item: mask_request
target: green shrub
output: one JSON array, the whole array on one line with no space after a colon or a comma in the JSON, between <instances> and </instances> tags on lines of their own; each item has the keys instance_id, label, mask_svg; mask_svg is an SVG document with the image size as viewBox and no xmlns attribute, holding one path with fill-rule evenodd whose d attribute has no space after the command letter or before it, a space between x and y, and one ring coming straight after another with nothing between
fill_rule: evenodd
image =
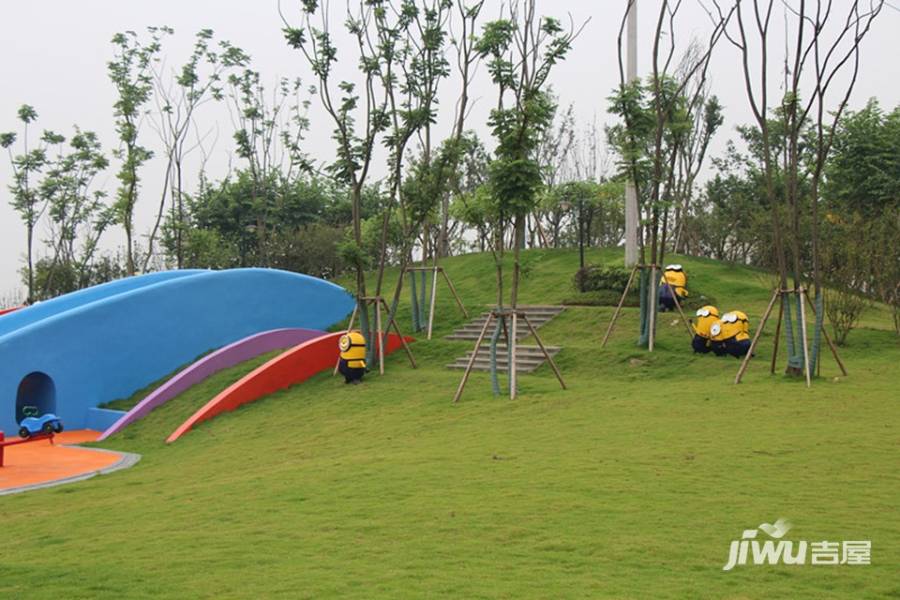
<instances>
[{"instance_id":1,"label":"green shrub","mask_svg":"<svg viewBox=\"0 0 900 600\"><path fill-rule=\"evenodd\" d=\"M718 305L716 298L712 296L692 292L687 298L680 299L681 305L688 317L692 316L699 308L708 305L713 305L718 307L722 310L729 310Z\"/></svg>"},{"instance_id":2,"label":"green shrub","mask_svg":"<svg viewBox=\"0 0 900 600\"><path fill-rule=\"evenodd\" d=\"M847 336L856 326L869 302L866 298L849 290L840 289L827 289L825 293L825 312L832 325L836 344L842 347L846 342Z\"/></svg>"},{"instance_id":3,"label":"green shrub","mask_svg":"<svg viewBox=\"0 0 900 600\"><path fill-rule=\"evenodd\" d=\"M576 272L573 283L576 291L583 293L605 290L617 291L620 295L627 284L630 275L629 271L622 267L611 267L599 265L587 265Z\"/></svg>"},{"instance_id":4,"label":"green shrub","mask_svg":"<svg viewBox=\"0 0 900 600\"><path fill-rule=\"evenodd\" d=\"M563 304L590 306L616 306L619 301L630 276L630 272L622 267L595 265L588 265L576 272L573 281L576 294L564 300ZM701 307L709 304L716 305L716 299L695 290L686 298L680 299L682 308L689 316ZM639 295L640 279L636 276L623 305L625 307L640 307Z\"/></svg>"},{"instance_id":5,"label":"green shrub","mask_svg":"<svg viewBox=\"0 0 900 600\"><path fill-rule=\"evenodd\" d=\"M570 297L565 298L562 303L565 305L584 306L617 306L621 296L621 291L605 290L598 290L589 292L577 293ZM640 301L637 288L633 287L629 292L623 305L625 307L640 307Z\"/></svg>"}]
</instances>

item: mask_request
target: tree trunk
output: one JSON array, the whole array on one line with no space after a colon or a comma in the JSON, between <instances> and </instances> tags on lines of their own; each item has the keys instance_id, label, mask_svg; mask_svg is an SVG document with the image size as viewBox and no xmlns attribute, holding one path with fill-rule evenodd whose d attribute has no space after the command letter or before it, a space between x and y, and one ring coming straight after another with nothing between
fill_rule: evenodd
<instances>
[{"instance_id":1,"label":"tree trunk","mask_svg":"<svg viewBox=\"0 0 900 600\"><path fill-rule=\"evenodd\" d=\"M182 174L181 162L179 158L176 162L177 201L177 225L175 230L176 240L176 245L177 265L178 269L182 269L184 262L183 239L184 218Z\"/></svg>"},{"instance_id":2,"label":"tree trunk","mask_svg":"<svg viewBox=\"0 0 900 600\"><path fill-rule=\"evenodd\" d=\"M165 182L161 196L158 212L148 240L147 256L146 256L142 267L142 271L146 272L152 257L153 247L163 216L165 208L167 193L171 186L171 182L173 162L173 157L171 152L169 152L165 174Z\"/></svg>"},{"instance_id":3,"label":"tree trunk","mask_svg":"<svg viewBox=\"0 0 900 600\"><path fill-rule=\"evenodd\" d=\"M510 302L511 307L514 311L518 305L518 291L520 279L520 254L525 238L525 219L520 215L516 215L514 221L514 265L512 278Z\"/></svg>"},{"instance_id":4,"label":"tree trunk","mask_svg":"<svg viewBox=\"0 0 900 600\"><path fill-rule=\"evenodd\" d=\"M28 265L27 264L28 274L28 296L27 300L30 305L34 300L34 281L33 258L33 236L34 228L32 224L29 224L27 228L27 259Z\"/></svg>"}]
</instances>

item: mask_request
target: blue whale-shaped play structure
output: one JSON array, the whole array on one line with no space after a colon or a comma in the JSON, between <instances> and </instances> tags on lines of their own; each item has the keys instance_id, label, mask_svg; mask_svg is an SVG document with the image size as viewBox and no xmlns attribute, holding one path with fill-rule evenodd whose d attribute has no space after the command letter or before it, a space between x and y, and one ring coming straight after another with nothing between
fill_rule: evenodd
<instances>
[{"instance_id":1,"label":"blue whale-shaped play structure","mask_svg":"<svg viewBox=\"0 0 900 600\"><path fill-rule=\"evenodd\" d=\"M103 430L123 413L96 408L99 404L128 396L205 353L258 332L290 326L324 330L347 316L353 307L353 299L342 287L313 277L270 269L238 269L222 271L189 270L162 272L123 279L56 298L0 317L0 429L8 433L16 432L26 406L36 407L40 413L56 413L68 429L90 428Z\"/></svg>"}]
</instances>

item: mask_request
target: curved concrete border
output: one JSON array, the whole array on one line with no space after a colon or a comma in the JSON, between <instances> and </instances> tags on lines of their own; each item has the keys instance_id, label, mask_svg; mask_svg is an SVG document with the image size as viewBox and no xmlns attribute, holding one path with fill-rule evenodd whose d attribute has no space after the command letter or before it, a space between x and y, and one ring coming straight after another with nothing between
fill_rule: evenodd
<instances>
[{"instance_id":1,"label":"curved concrete border","mask_svg":"<svg viewBox=\"0 0 900 600\"><path fill-rule=\"evenodd\" d=\"M342 332L324 335L306 342L272 359L230 386L211 400L183 423L167 438L166 443L174 442L195 426L220 414L229 411L295 384L300 383L321 372L334 368L339 355L338 342ZM390 334L384 354L388 354L402 347L401 338L395 334Z\"/></svg>"},{"instance_id":2,"label":"curved concrete border","mask_svg":"<svg viewBox=\"0 0 900 600\"><path fill-rule=\"evenodd\" d=\"M200 359L174 376L147 396L102 433L99 442L120 431L128 425L142 418L158 407L193 386L222 370L276 349L287 349L324 334L324 331L302 328L287 328L268 331L249 336L222 348Z\"/></svg>"},{"instance_id":3,"label":"curved concrete border","mask_svg":"<svg viewBox=\"0 0 900 600\"><path fill-rule=\"evenodd\" d=\"M120 456L120 459L111 465L94 471L50 481L25 485L17 487L0 490L0 496L20 493L33 490L53 487L85 480L100 474L108 474L120 470L129 468L136 464L141 458L140 454L116 451L104 449L84 447L76 444L67 444L66 447L75 447L81 450L116 454Z\"/></svg>"}]
</instances>

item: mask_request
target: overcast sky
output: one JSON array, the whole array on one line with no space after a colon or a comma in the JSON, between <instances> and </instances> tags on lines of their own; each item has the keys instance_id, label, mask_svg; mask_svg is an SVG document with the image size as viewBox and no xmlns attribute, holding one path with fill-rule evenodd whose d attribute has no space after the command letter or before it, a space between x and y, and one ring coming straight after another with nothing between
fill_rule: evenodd
<instances>
[{"instance_id":1,"label":"overcast sky","mask_svg":"<svg viewBox=\"0 0 900 600\"><path fill-rule=\"evenodd\" d=\"M113 89L106 76L106 62L112 58L111 36L126 30L142 31L147 25L167 25L175 28L175 36L166 40L164 54L170 66L183 63L189 52L194 32L205 27L215 30L217 38L229 40L251 54L254 68L269 82L280 76L298 77L312 84L308 68L283 40L276 1L217 0L33 0L29 2L5 1L0 7L0 131L20 130L15 111L23 102L34 106L39 114L37 129L50 129L69 135L73 124L97 132L108 150L116 144L112 113ZM567 60L553 71L552 84L563 105L574 104L579 121L586 124L596 117L601 124L607 121L606 98L617 83L616 35L626 0L537 0L540 12L580 22L591 19ZM885 108L900 104L900 13L898 0L884 10L864 43L861 73L850 105L857 109L871 97L877 97ZM710 71L714 91L725 106L725 126L714 142L713 155L720 154L736 125L751 121L737 53L729 44L718 46ZM19 287L19 274L25 247L24 226L9 205L10 169L6 155L0 158L0 300L5 300ZM220 130L207 167L211 178L223 176L232 158L231 122L224 108L210 105L197 114L201 128ZM141 172L144 183L137 210L140 231L148 230L159 198L164 165L155 160ZM642 74L647 72L655 16L660 0L639 0L639 63ZM312 124L305 147L312 156L325 161L334 154L329 137L331 126L314 104L311 114ZM686 0L676 30L680 40L708 34L708 19L695 0ZM469 125L489 139L483 122L495 92L482 69L473 89L476 105ZM773 86L780 80L784 35L780 3L771 41ZM115 162L96 184L112 194L115 187ZM444 112L450 112L457 90L452 82L444 85L442 97ZM115 248L124 238L117 228L105 237L104 248ZM143 127L143 144L159 147L154 131ZM491 18L499 11L500 0L487 0L485 11ZM284 0L282 5L289 15L298 3ZM850 0L834 0L836 11L848 5ZM352 55L352 48L341 46L339 56ZM37 236L46 237L42 224Z\"/></svg>"}]
</instances>

